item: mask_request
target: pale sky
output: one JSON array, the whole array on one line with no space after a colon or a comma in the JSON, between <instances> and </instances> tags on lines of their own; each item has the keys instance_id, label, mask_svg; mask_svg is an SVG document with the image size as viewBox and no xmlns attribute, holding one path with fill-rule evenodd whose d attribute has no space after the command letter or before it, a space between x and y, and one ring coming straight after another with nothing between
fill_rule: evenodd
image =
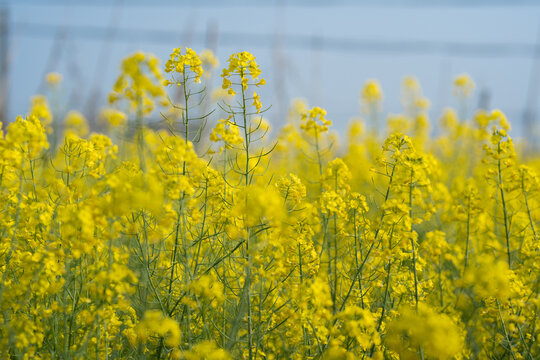
<instances>
[{"instance_id":1,"label":"pale sky","mask_svg":"<svg viewBox=\"0 0 540 360\"><path fill-rule=\"evenodd\" d=\"M430 113L433 122L437 121L443 107L454 104L451 85L453 76L466 72L476 81L477 90L486 89L490 94L490 107L502 109L512 122L515 135L520 135L520 124L527 101L534 61L534 51L540 32L540 2L529 1L493 2L475 1L475 5L461 6L449 1L393 1L389 2L363 1L310 2L306 1L205 1L193 6L194 1L71 1L20 0L5 3L9 14L9 83L9 113L11 118L27 112L29 98L40 90L44 73L56 71L64 74L64 94L75 109L84 111L90 95L97 92L102 106L118 71L121 58L137 50L155 53L164 63L173 47L187 46L199 51L209 46L215 49L222 65L233 51L248 50L256 56L267 83L261 94L263 104L273 106L266 116L275 124L283 123L284 110L291 98L307 98L309 105L325 107L338 130L343 130L351 117L359 115L359 92L366 79L376 78L383 86L385 113L401 112L399 95L402 77L416 75L432 105ZM540 98L532 102L537 108Z\"/></svg>"}]
</instances>

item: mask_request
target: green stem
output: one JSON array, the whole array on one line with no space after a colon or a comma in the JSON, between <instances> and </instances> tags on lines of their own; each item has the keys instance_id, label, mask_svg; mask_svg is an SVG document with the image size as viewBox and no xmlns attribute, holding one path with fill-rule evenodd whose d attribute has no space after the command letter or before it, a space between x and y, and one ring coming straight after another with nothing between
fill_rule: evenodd
<instances>
[{"instance_id":1,"label":"green stem","mask_svg":"<svg viewBox=\"0 0 540 360\"><path fill-rule=\"evenodd\" d=\"M501 153L500 142L498 145L498 153L499 157L498 162L498 185L500 192L503 211L505 231L505 235L507 254L507 259L509 268L511 269L511 259L510 238L510 233L509 229L507 209L506 205L505 194L503 187L503 180L502 175L501 162L500 157Z\"/></svg>"},{"instance_id":2,"label":"green stem","mask_svg":"<svg viewBox=\"0 0 540 360\"><path fill-rule=\"evenodd\" d=\"M412 193L414 185L413 182L413 178L414 170L411 168L410 182L409 187L409 215L411 223L410 231L411 233L412 258L413 264L414 287L415 293L415 306L418 311L418 300L419 302L418 287L417 271L416 262L416 249L414 237L412 236L413 232L413 212Z\"/></svg>"}]
</instances>

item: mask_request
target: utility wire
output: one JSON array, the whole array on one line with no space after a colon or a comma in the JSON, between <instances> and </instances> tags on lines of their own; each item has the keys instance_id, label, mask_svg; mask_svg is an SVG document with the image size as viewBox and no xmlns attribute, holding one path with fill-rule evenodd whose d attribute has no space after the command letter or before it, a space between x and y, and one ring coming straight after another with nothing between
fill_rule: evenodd
<instances>
[{"instance_id":1,"label":"utility wire","mask_svg":"<svg viewBox=\"0 0 540 360\"><path fill-rule=\"evenodd\" d=\"M447 42L423 40L374 40L337 37L283 34L282 39L284 47L305 50L312 50L315 42L318 50L328 51L347 52L406 54L441 54L456 57L494 57L517 58L534 58L536 53L536 45L524 43L499 43ZM174 31L153 29L117 28L115 35L115 42L141 42L168 44L177 43L180 33ZM220 44L238 47L239 45L251 48L272 48L275 40L275 34L264 33L260 34L233 32L220 32ZM12 23L13 33L29 37L54 37L58 32L58 25L16 22ZM79 25L70 27L70 36L91 40L102 40L110 35L110 29L99 26L88 26ZM207 34L200 32L194 32L191 38L194 43L205 43Z\"/></svg>"},{"instance_id":2,"label":"utility wire","mask_svg":"<svg viewBox=\"0 0 540 360\"><path fill-rule=\"evenodd\" d=\"M405 7L409 8L420 7L424 8L449 7L489 7L500 6L509 7L532 6L539 6L540 2L536 0L387 0L383 1L379 0L296 0L287 5L291 7L310 8L333 8L346 6L349 7ZM145 0L131 0L125 5L129 7L174 7L195 8L216 7L225 8L236 7L265 8L274 7L279 4L278 0L255 1L243 0L201 0L197 1L189 0L155 0L151 1ZM41 0L11 0L7 2L12 6L94 6L98 7L111 6L111 1L107 0L47 0L46 4Z\"/></svg>"}]
</instances>

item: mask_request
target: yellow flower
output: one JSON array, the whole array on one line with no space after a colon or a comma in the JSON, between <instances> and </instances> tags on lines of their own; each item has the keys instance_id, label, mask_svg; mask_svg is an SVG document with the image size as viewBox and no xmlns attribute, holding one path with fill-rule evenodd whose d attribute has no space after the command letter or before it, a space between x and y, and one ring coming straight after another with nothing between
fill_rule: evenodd
<instances>
[{"instance_id":1,"label":"yellow flower","mask_svg":"<svg viewBox=\"0 0 540 360\"><path fill-rule=\"evenodd\" d=\"M472 93L475 87L475 83L474 82L468 74L462 74L457 76L454 80L454 93L456 96L469 97Z\"/></svg>"},{"instance_id":2,"label":"yellow flower","mask_svg":"<svg viewBox=\"0 0 540 360\"><path fill-rule=\"evenodd\" d=\"M379 102L382 100L383 96L381 88L379 84L376 80L368 80L364 85L361 95L362 101L368 104L374 104Z\"/></svg>"},{"instance_id":3,"label":"yellow flower","mask_svg":"<svg viewBox=\"0 0 540 360\"><path fill-rule=\"evenodd\" d=\"M47 132L51 132L52 130L50 126L53 120L52 113L50 109L46 98L42 95L37 95L31 98L31 106L29 114L35 116L41 121Z\"/></svg>"},{"instance_id":4,"label":"yellow flower","mask_svg":"<svg viewBox=\"0 0 540 360\"><path fill-rule=\"evenodd\" d=\"M187 360L228 360L232 357L224 350L219 348L211 341L204 341L194 345L193 348L184 353L184 358Z\"/></svg>"},{"instance_id":5,"label":"yellow flower","mask_svg":"<svg viewBox=\"0 0 540 360\"><path fill-rule=\"evenodd\" d=\"M185 48L185 54L182 54L182 47L174 49L165 65L165 72L173 74L173 78L165 82L164 85L167 86L171 84L175 84L179 86L183 85L192 76L193 81L200 84L200 79L204 72L202 60L192 48ZM206 60L215 63L209 55L211 54L206 53ZM181 75L180 77L174 77L174 73Z\"/></svg>"},{"instance_id":6,"label":"yellow flower","mask_svg":"<svg viewBox=\"0 0 540 360\"><path fill-rule=\"evenodd\" d=\"M261 72L258 65L255 60L255 57L250 53L245 51L234 54L232 54L228 60L228 66L223 69L221 77L223 78L222 89L229 89L229 94L234 95L235 91L232 89L233 83L232 85L231 77L235 76L239 77L242 90L246 91L249 85L261 86L265 84L264 79L258 79Z\"/></svg>"},{"instance_id":7,"label":"yellow flower","mask_svg":"<svg viewBox=\"0 0 540 360\"><path fill-rule=\"evenodd\" d=\"M63 76L60 74L55 72L51 72L46 74L46 82L51 86L55 86L61 83L63 79Z\"/></svg>"},{"instance_id":8,"label":"yellow flower","mask_svg":"<svg viewBox=\"0 0 540 360\"><path fill-rule=\"evenodd\" d=\"M317 136L321 133L327 132L329 127L333 124L330 120L326 119L326 110L319 107L315 107L302 114L302 123L299 127L308 133Z\"/></svg>"},{"instance_id":9,"label":"yellow flower","mask_svg":"<svg viewBox=\"0 0 540 360\"><path fill-rule=\"evenodd\" d=\"M145 312L143 320L136 326L137 342L145 343L149 341L151 337L158 335L163 337L165 345L169 347L176 347L180 345L181 337L180 329L178 323L164 315L160 310L149 310Z\"/></svg>"},{"instance_id":10,"label":"yellow flower","mask_svg":"<svg viewBox=\"0 0 540 360\"><path fill-rule=\"evenodd\" d=\"M259 95L255 92L253 94L253 106L255 106L257 114L258 113L259 113L262 107L262 104L261 104Z\"/></svg>"},{"instance_id":11,"label":"yellow flower","mask_svg":"<svg viewBox=\"0 0 540 360\"><path fill-rule=\"evenodd\" d=\"M126 99L131 111L142 111L143 114L149 114L154 110L156 101L161 105L166 104L165 93L163 86L163 77L159 65L159 60L154 55L141 52L137 52L123 59L121 69L123 70L113 86L113 90L109 96L109 102L113 104Z\"/></svg>"},{"instance_id":12,"label":"yellow flower","mask_svg":"<svg viewBox=\"0 0 540 360\"><path fill-rule=\"evenodd\" d=\"M243 143L243 139L240 134L240 130L238 126L230 121L232 117L231 116L227 119L220 119L210 134L210 141L216 142L223 141L225 148L229 149L235 146L239 145ZM220 148L220 153L222 152L223 148Z\"/></svg>"},{"instance_id":13,"label":"yellow flower","mask_svg":"<svg viewBox=\"0 0 540 360\"><path fill-rule=\"evenodd\" d=\"M103 109L100 113L100 119L110 126L115 127L117 127L125 125L127 121L127 115L124 113L118 110L112 109L108 108L110 109Z\"/></svg>"},{"instance_id":14,"label":"yellow flower","mask_svg":"<svg viewBox=\"0 0 540 360\"><path fill-rule=\"evenodd\" d=\"M389 348L397 353L404 358L414 357L417 351L423 351L424 355L430 358L439 359L453 359L464 353L464 333L450 316L443 314L423 303L418 303L418 310L407 308L402 308L399 318L391 322L388 326L388 333L386 341Z\"/></svg>"},{"instance_id":15,"label":"yellow flower","mask_svg":"<svg viewBox=\"0 0 540 360\"><path fill-rule=\"evenodd\" d=\"M87 135L89 131L89 127L86 118L80 113L76 111L71 111L66 115L65 122L66 130L74 133L79 136L83 137Z\"/></svg>"}]
</instances>

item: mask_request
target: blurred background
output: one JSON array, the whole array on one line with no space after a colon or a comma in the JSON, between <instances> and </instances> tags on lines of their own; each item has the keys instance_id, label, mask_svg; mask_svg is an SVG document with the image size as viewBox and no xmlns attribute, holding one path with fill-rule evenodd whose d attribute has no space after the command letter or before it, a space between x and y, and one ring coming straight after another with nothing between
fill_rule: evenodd
<instances>
[{"instance_id":1,"label":"blurred background","mask_svg":"<svg viewBox=\"0 0 540 360\"><path fill-rule=\"evenodd\" d=\"M533 141L538 137L540 74L540 0L499 1L495 0L397 0L393 1L343 0L330 1L308 0L223 1L121 0L14 0L0 2L0 114L4 123L27 113L30 96L46 91L45 75L50 72L63 73L62 94L66 108L80 110L92 122L100 108L106 105L107 96L118 74L122 58L137 50L154 53L165 62L173 48L181 46L191 47L198 52L207 48L214 51L223 66L231 53L247 50L256 56L267 84L261 91L262 104L273 106L265 116L276 126L284 123L291 98L305 98L310 106L324 107L337 130L343 131L351 117L360 116L359 93L367 79L377 79L383 88L385 113L401 113L400 93L403 77L411 75L418 79L431 104L429 114L435 124L445 106L457 106L452 91L453 77L467 72L476 83L471 107L501 108L513 125L513 136L524 136ZM220 86L218 70L212 84Z\"/></svg>"}]
</instances>

